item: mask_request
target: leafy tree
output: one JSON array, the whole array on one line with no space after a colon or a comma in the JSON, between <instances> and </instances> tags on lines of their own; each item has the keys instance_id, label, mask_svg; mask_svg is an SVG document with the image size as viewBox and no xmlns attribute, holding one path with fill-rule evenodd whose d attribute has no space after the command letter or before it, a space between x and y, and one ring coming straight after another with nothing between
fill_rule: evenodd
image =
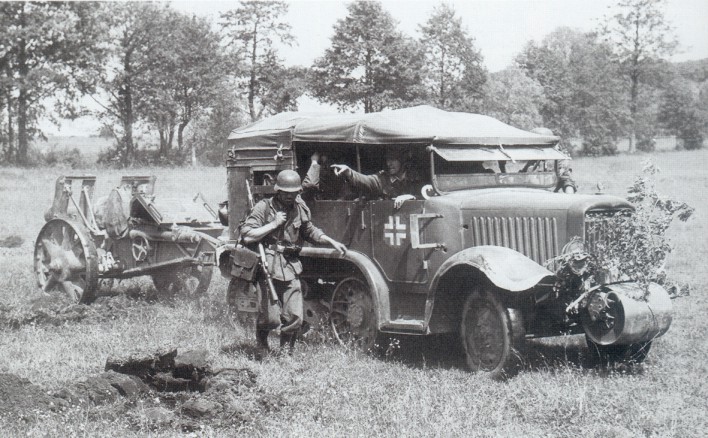
<instances>
[{"instance_id":1,"label":"leafy tree","mask_svg":"<svg viewBox=\"0 0 708 438\"><path fill-rule=\"evenodd\" d=\"M618 78L617 67L609 61L610 49L606 44L599 43L592 34L585 34L566 28L560 28L550 34L540 43L530 42L516 59L517 64L525 71L528 76L540 83L544 90L545 102L540 110L546 126L562 137L583 137L585 153L593 155L613 153L615 140L622 131L626 113L621 91L622 84Z\"/></svg>"},{"instance_id":2,"label":"leafy tree","mask_svg":"<svg viewBox=\"0 0 708 438\"><path fill-rule=\"evenodd\" d=\"M290 32L290 25L282 18L288 12L288 4L283 1L262 1L248 0L240 1L237 9L221 14L223 28L226 32L234 51L233 55L242 68L239 75L247 92L247 99L250 118L253 122L266 114L271 114L279 111L283 108L296 108L296 100L302 93L302 85L289 86L290 84L283 81L283 74L301 84L305 77L298 76L303 72L299 69L287 70L278 56L275 46L276 42L291 45L294 39Z\"/></svg>"},{"instance_id":3,"label":"leafy tree","mask_svg":"<svg viewBox=\"0 0 708 438\"><path fill-rule=\"evenodd\" d=\"M698 101L698 91L694 85L678 75L669 85L663 93L659 110L659 120L664 128L670 133L677 136L683 140L685 149L697 149L702 147L703 139L702 131L705 127Z\"/></svg>"},{"instance_id":4,"label":"leafy tree","mask_svg":"<svg viewBox=\"0 0 708 438\"><path fill-rule=\"evenodd\" d=\"M326 49L324 56L315 61L310 85L313 96L323 102L336 105L342 110L350 110L362 107L366 113L379 111L385 108L396 108L422 99L424 95L422 84L423 55L420 47L414 40L404 37L396 28L396 24L391 15L383 9L381 3L372 1L356 1L348 5L348 15L335 24L330 48Z\"/></svg>"},{"instance_id":5,"label":"leafy tree","mask_svg":"<svg viewBox=\"0 0 708 438\"><path fill-rule=\"evenodd\" d=\"M454 9L446 3L434 9L433 13L426 23L420 26L421 42L425 55L425 84L428 92L429 98L437 107L445 109L464 109L465 103L481 99L483 92L483 86L487 77L480 52L475 48L474 40L462 26L461 18L457 16Z\"/></svg>"},{"instance_id":6,"label":"leafy tree","mask_svg":"<svg viewBox=\"0 0 708 438\"><path fill-rule=\"evenodd\" d=\"M621 67L621 72L627 79L629 83L630 145L630 153L636 142L638 127L638 116L640 109L640 94L647 75L656 59L660 59L674 53L678 44L673 34L673 30L667 22L662 10L664 0L620 0L617 4L617 12L613 15L604 18L600 31L602 36L614 50L614 58Z\"/></svg>"},{"instance_id":7,"label":"leafy tree","mask_svg":"<svg viewBox=\"0 0 708 438\"><path fill-rule=\"evenodd\" d=\"M195 118L194 123L185 139L185 143L191 150L195 150L201 161L215 165L224 163L226 151L228 147L227 140L228 133L237 126L242 126L250 119L250 115L244 112L239 101L240 92L231 84L224 82L221 86L221 92L217 94L209 108L201 113Z\"/></svg>"},{"instance_id":8,"label":"leafy tree","mask_svg":"<svg viewBox=\"0 0 708 438\"><path fill-rule=\"evenodd\" d=\"M139 79L141 89L145 90L144 106L141 110L146 120L158 128L160 139L160 155L164 157L172 147L174 137L176 132L178 149L182 151L184 131L192 119L207 107L220 91L219 86L226 76L229 67L221 48L219 35L211 30L209 23L205 20L187 16L171 11L166 12L161 24L172 28L170 39L157 41L154 55L157 62L153 63Z\"/></svg>"},{"instance_id":9,"label":"leafy tree","mask_svg":"<svg viewBox=\"0 0 708 438\"><path fill-rule=\"evenodd\" d=\"M274 63L271 69L261 79L263 86L263 93L261 97L261 101L264 107L268 109L269 114L273 114L288 111L297 111L297 99L304 94L307 89L307 85L308 69L299 66L287 67Z\"/></svg>"},{"instance_id":10,"label":"leafy tree","mask_svg":"<svg viewBox=\"0 0 708 438\"><path fill-rule=\"evenodd\" d=\"M6 111L7 140L5 157L22 165L28 164L28 150L29 140L40 133L36 123L46 113L45 102L49 97L55 99L57 110L69 117L78 116L76 109L73 105L78 92L78 82L83 81L83 73L92 66L98 64L102 52L99 45L101 30L95 16L98 7L96 3L46 2L1 2L0 7L0 26L3 30L0 34L0 101ZM15 124L17 137L15 141Z\"/></svg>"},{"instance_id":11,"label":"leafy tree","mask_svg":"<svg viewBox=\"0 0 708 438\"><path fill-rule=\"evenodd\" d=\"M516 127L527 129L543 126L543 120L540 111L545 102L544 89L538 82L530 78L520 69L516 67L511 67L504 70L491 74L486 84L486 90L482 108L483 113Z\"/></svg>"},{"instance_id":12,"label":"leafy tree","mask_svg":"<svg viewBox=\"0 0 708 438\"><path fill-rule=\"evenodd\" d=\"M150 71L156 68L158 61L159 42L172 38L169 25L164 25L163 18L173 19L172 15L167 12L167 7L151 3L129 2L105 3L104 18L108 25L107 41L109 54L105 69L99 71L100 85L107 95L106 103L94 97L101 108L97 115L102 122L112 130L118 142L116 153L110 158L116 160L123 166L132 164L136 157L136 145L134 137L135 126L149 106L153 98L151 94L146 88Z\"/></svg>"},{"instance_id":13,"label":"leafy tree","mask_svg":"<svg viewBox=\"0 0 708 438\"><path fill-rule=\"evenodd\" d=\"M702 83L708 81L708 58L703 58L705 59L687 61L676 63L675 67L680 75L685 78L694 82Z\"/></svg>"}]
</instances>

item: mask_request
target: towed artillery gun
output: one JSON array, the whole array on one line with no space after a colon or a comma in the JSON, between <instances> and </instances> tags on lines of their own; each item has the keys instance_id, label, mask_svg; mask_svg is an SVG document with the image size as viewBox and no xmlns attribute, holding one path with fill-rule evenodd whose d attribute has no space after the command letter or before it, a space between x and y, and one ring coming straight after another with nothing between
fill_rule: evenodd
<instances>
[{"instance_id":1,"label":"towed artillery gun","mask_svg":"<svg viewBox=\"0 0 708 438\"><path fill-rule=\"evenodd\" d=\"M372 348L379 334L429 335L451 333L460 337L469 368L498 377L516 369L526 339L584 333L592 354L611 360L643 361L654 339L664 334L670 326L672 306L666 290L654 283L645 292L639 284L610 275L598 276L588 285L588 248L600 241L609 216L618 212L632 213L633 206L616 196L553 193L561 171L559 165L569 158L556 147L559 137L520 130L487 116L448 112L424 106L369 114L329 114L283 113L232 131L227 162L229 208L228 215L230 246L238 242L238 223L247 212L247 183L258 197L273 195L272 179L283 169L295 169L304 177L315 151L368 175L385 167L384 152L392 147L405 149L409 175L423 178L417 198L395 209L393 200L367 196L307 197L314 223L350 249L344 256L329 248L306 246L301 249L306 322L314 326L324 317L341 343L354 343L365 349ZM232 301L239 312L257 311L253 298ZM227 249L218 260L223 273L231 271L233 261ZM337 182L321 175L321 186Z\"/></svg>"},{"instance_id":2,"label":"towed artillery gun","mask_svg":"<svg viewBox=\"0 0 708 438\"><path fill-rule=\"evenodd\" d=\"M155 176L123 176L119 186L93 204L95 176L61 176L57 179L52 207L45 214L46 223L40 231L35 243L34 268L38 284L45 292L62 291L77 302L90 303L102 283L110 286L114 279L123 279L145 275L151 276L157 290L170 293L185 289L192 293L201 293L207 290L210 282L220 235L224 228L218 222L214 212L199 194L193 199L160 199L154 195Z\"/></svg>"}]
</instances>

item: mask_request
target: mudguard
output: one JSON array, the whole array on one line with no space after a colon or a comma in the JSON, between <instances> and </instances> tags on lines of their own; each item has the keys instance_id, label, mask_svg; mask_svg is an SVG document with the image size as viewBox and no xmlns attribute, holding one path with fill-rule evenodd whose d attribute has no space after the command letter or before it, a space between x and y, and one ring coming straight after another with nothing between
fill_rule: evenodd
<instances>
[{"instance_id":1,"label":"mudguard","mask_svg":"<svg viewBox=\"0 0 708 438\"><path fill-rule=\"evenodd\" d=\"M368 257L362 253L352 250L348 250L345 255L341 255L337 250L330 248L303 247L300 253L300 257L323 258L336 258L346 260L354 264L361 272L371 288L372 296L377 320L376 324L379 329L390 320L389 289L385 280L375 263Z\"/></svg>"},{"instance_id":2,"label":"mudguard","mask_svg":"<svg viewBox=\"0 0 708 438\"><path fill-rule=\"evenodd\" d=\"M518 292L530 289L546 278L554 275L552 272L517 251L508 248L496 246L476 246L459 252L444 262L438 270L431 285L431 290L435 292L439 281L447 271L456 266L463 265L468 265L482 272L493 284L502 289L512 292Z\"/></svg>"}]
</instances>

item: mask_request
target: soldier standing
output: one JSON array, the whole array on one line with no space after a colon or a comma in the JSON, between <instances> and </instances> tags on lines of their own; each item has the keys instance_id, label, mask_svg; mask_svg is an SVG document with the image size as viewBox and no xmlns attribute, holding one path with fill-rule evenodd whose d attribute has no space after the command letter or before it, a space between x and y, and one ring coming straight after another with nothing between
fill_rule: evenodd
<instances>
[{"instance_id":1,"label":"soldier standing","mask_svg":"<svg viewBox=\"0 0 708 438\"><path fill-rule=\"evenodd\" d=\"M277 302L271 302L264 277L258 280L258 288L260 308L256 328L257 345L264 350L268 350L268 336L270 331L281 326L281 347L289 344L291 352L303 320L303 298L299 276L302 271L302 264L298 258L299 249L303 240L316 244L329 244L342 254L346 254L346 246L325 235L323 231L312 224L310 211L298 195L302 189L299 175L294 170L284 170L278 174L275 185L276 195L271 199L265 199L258 202L240 227L240 233L245 245L251 245L258 242L264 244L268 268L281 305Z\"/></svg>"}]
</instances>

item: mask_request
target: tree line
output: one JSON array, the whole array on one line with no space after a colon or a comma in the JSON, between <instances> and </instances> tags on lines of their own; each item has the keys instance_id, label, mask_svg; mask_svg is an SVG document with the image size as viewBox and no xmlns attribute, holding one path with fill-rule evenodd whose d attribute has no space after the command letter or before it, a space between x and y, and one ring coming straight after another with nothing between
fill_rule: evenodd
<instances>
[{"instance_id":1,"label":"tree line","mask_svg":"<svg viewBox=\"0 0 708 438\"><path fill-rule=\"evenodd\" d=\"M124 166L132 165L147 156L145 132L160 141L149 153L154 160L222 162L227 132L236 127L282 111L297 110L297 99L305 93L342 111L370 112L428 103L442 109L486 114L523 129L546 126L565 139L582 138L581 154L613 154L618 137L630 137L631 146L651 151L653 138L661 133L682 137L686 148L701 147L708 122L708 61L672 64L666 60L677 50L677 43L661 9L663 0L620 0L614 13L602 18L597 29L589 33L560 27L540 41L529 41L506 70L489 73L473 36L452 6L442 3L418 29L418 39L404 34L380 2L356 0L347 6L347 15L334 24L329 48L310 66L286 66L278 49L296 43L287 19L287 2L242 0L215 22L181 13L162 2L0 2L0 134L1 162L28 165L31 140L42 136L37 124L45 117L55 121L90 114L102 122L101 134L115 139L115 147L101 159ZM89 110L79 104L81 98L93 100Z\"/></svg>"}]
</instances>

